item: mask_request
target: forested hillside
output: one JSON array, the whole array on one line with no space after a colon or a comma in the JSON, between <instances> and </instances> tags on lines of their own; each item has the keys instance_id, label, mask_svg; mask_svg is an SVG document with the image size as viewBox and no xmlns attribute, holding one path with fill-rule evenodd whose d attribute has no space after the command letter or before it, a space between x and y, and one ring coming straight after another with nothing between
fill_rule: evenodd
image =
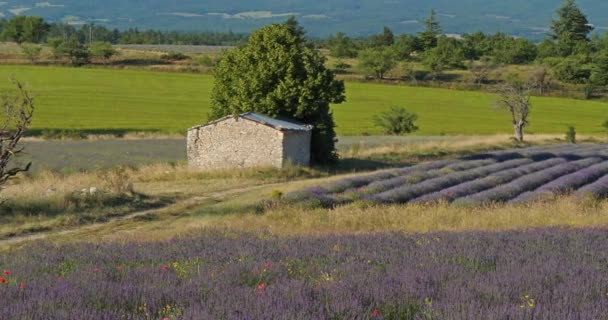
<instances>
[{"instance_id":1,"label":"forested hillside","mask_svg":"<svg viewBox=\"0 0 608 320\"><path fill-rule=\"evenodd\" d=\"M210 0L201 1L189 0L172 1L150 0L109 0L105 1L83 0L55 0L47 3L36 0L16 0L1 3L0 11L6 17L18 14L39 15L50 21L77 24L92 22L109 27L127 28L131 27L190 31L194 30L247 32L271 22L281 21L290 15L295 15L312 36L324 36L341 31L354 36L372 34L385 25L398 33L420 31L423 27L421 23L432 8L436 10L446 33L458 33L482 31L489 33L500 31L533 39L544 37L555 9L562 1L556 0L467 0L463 1L443 0L420 1L416 0L360 0L356 1L346 0L313 1L297 0L266 0L230 1ZM600 33L608 27L608 17L604 14L608 9L608 2L600 0L582 0L578 2Z\"/></svg>"}]
</instances>

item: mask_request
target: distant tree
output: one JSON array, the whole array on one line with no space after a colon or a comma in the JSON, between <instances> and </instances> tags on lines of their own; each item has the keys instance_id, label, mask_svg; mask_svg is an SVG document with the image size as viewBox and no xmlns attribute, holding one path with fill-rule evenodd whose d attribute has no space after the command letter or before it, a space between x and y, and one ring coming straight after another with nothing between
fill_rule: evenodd
<instances>
[{"instance_id":1,"label":"distant tree","mask_svg":"<svg viewBox=\"0 0 608 320\"><path fill-rule=\"evenodd\" d=\"M585 56L576 56L571 56L564 58L548 58L543 61L552 67L551 68L556 79L566 83L577 84L586 84L591 76L591 65Z\"/></svg>"},{"instance_id":2,"label":"distant tree","mask_svg":"<svg viewBox=\"0 0 608 320\"><path fill-rule=\"evenodd\" d=\"M64 53L70 60L73 66L81 66L86 64L90 62L90 53L88 48L82 44L77 41L77 40L73 38L61 44L60 51Z\"/></svg>"},{"instance_id":3,"label":"distant tree","mask_svg":"<svg viewBox=\"0 0 608 320\"><path fill-rule=\"evenodd\" d=\"M329 49L330 49L330 53L333 57L340 58L352 58L356 57L357 53L355 46L352 40L343 33L339 31L336 35L328 39Z\"/></svg>"},{"instance_id":4,"label":"distant tree","mask_svg":"<svg viewBox=\"0 0 608 320\"><path fill-rule=\"evenodd\" d=\"M438 39L438 42L436 47L429 50L424 53L422 63L428 68L431 73L431 76L433 80L445 70L449 68L463 68L464 55L461 44L458 40L448 38L444 36Z\"/></svg>"},{"instance_id":5,"label":"distant tree","mask_svg":"<svg viewBox=\"0 0 608 320\"><path fill-rule=\"evenodd\" d=\"M473 61L473 60L477 60L485 56L493 56L493 49L494 45L490 37L485 34L481 32L477 32L472 34L463 34L462 46L465 59Z\"/></svg>"},{"instance_id":6,"label":"distant tree","mask_svg":"<svg viewBox=\"0 0 608 320\"><path fill-rule=\"evenodd\" d=\"M531 85L519 81L508 81L498 88L498 98L496 102L499 107L505 109L510 113L515 132L515 140L522 142L524 141L524 129L528 124L528 117L530 113L531 105Z\"/></svg>"},{"instance_id":7,"label":"distant tree","mask_svg":"<svg viewBox=\"0 0 608 320\"><path fill-rule=\"evenodd\" d=\"M413 53L421 49L420 43L418 38L412 35L406 34L402 34L397 37L392 47L393 50L397 59L406 61L410 59Z\"/></svg>"},{"instance_id":8,"label":"distant tree","mask_svg":"<svg viewBox=\"0 0 608 320\"><path fill-rule=\"evenodd\" d=\"M89 49L90 49L91 56L104 59L106 61L107 61L117 53L110 42L104 42L98 41L100 42L93 42Z\"/></svg>"},{"instance_id":9,"label":"distant tree","mask_svg":"<svg viewBox=\"0 0 608 320\"><path fill-rule=\"evenodd\" d=\"M20 47L21 47L23 53L26 57L28 59L34 64L39 57L42 51L42 47L38 45L29 43L22 43Z\"/></svg>"},{"instance_id":10,"label":"distant tree","mask_svg":"<svg viewBox=\"0 0 608 320\"><path fill-rule=\"evenodd\" d=\"M25 165L21 165L13 162L13 159L24 152L24 148L20 145L20 141L27 131L31 124L35 108L34 99L22 83L12 80L18 90L16 94L12 94L6 93L1 96L0 101L3 109L0 132L0 172L0 186L4 185L7 181L18 174L29 170L31 163Z\"/></svg>"},{"instance_id":11,"label":"distant tree","mask_svg":"<svg viewBox=\"0 0 608 320\"><path fill-rule=\"evenodd\" d=\"M590 80L594 85L599 86L604 86L608 85L608 50L597 53L593 58L591 68Z\"/></svg>"},{"instance_id":12,"label":"distant tree","mask_svg":"<svg viewBox=\"0 0 608 320\"><path fill-rule=\"evenodd\" d=\"M525 64L533 62L538 55L538 47L532 42L522 38L517 38L508 37L496 42L493 51L494 58L496 62L504 64Z\"/></svg>"},{"instance_id":13,"label":"distant tree","mask_svg":"<svg viewBox=\"0 0 608 320\"><path fill-rule=\"evenodd\" d=\"M27 16L17 15L6 21L3 26L2 37L3 38L9 41L13 41L19 44L24 42L39 43L44 39L49 30L49 25L44 22L43 18L35 16Z\"/></svg>"},{"instance_id":14,"label":"distant tree","mask_svg":"<svg viewBox=\"0 0 608 320\"><path fill-rule=\"evenodd\" d=\"M63 50L63 40L59 38L51 38L47 40L47 44L51 49L54 59L58 59L64 56L66 54Z\"/></svg>"},{"instance_id":15,"label":"distant tree","mask_svg":"<svg viewBox=\"0 0 608 320\"><path fill-rule=\"evenodd\" d=\"M392 46L393 45L395 41L395 37L393 32L392 31L389 27L385 26L382 33L378 35L372 36L372 47Z\"/></svg>"},{"instance_id":16,"label":"distant tree","mask_svg":"<svg viewBox=\"0 0 608 320\"><path fill-rule=\"evenodd\" d=\"M369 48L364 50L359 53L360 66L365 73L372 74L377 79L384 79L385 74L396 66L397 63L393 52L390 48L384 47L378 48Z\"/></svg>"},{"instance_id":17,"label":"distant tree","mask_svg":"<svg viewBox=\"0 0 608 320\"><path fill-rule=\"evenodd\" d=\"M389 110L373 117L373 120L376 125L382 127L385 134L394 135L402 135L414 132L420 129L414 124L418 118L417 115L408 111L402 107L391 107Z\"/></svg>"},{"instance_id":18,"label":"distant tree","mask_svg":"<svg viewBox=\"0 0 608 320\"><path fill-rule=\"evenodd\" d=\"M284 24L290 31L297 38L304 42L306 42L306 33L303 27L300 25L295 16L291 15L284 23Z\"/></svg>"},{"instance_id":19,"label":"distant tree","mask_svg":"<svg viewBox=\"0 0 608 320\"><path fill-rule=\"evenodd\" d=\"M437 37L442 34L442 29L437 19L435 10L431 10L430 15L424 23L425 29L423 32L419 33L419 37L421 41L422 48L425 50L429 50L436 47L438 42Z\"/></svg>"},{"instance_id":20,"label":"distant tree","mask_svg":"<svg viewBox=\"0 0 608 320\"><path fill-rule=\"evenodd\" d=\"M573 53L574 48L578 42L585 42L589 41L588 35L594 28L589 22L586 16L582 12L574 0L565 0L562 5L557 11L557 19L553 20L551 25L552 37L557 43L562 56L567 56Z\"/></svg>"},{"instance_id":21,"label":"distant tree","mask_svg":"<svg viewBox=\"0 0 608 320\"><path fill-rule=\"evenodd\" d=\"M343 82L335 79L334 73L325 67L325 58L317 51L306 45L306 40L301 38L302 33L284 24L274 24L253 32L247 45L223 53L214 71L215 83L211 96L211 111L209 115L210 120L250 111L258 112L274 117L283 116L314 126L312 138L312 160L317 163L327 163L336 160L334 122L330 107L330 103L340 103L345 101L345 91Z\"/></svg>"}]
</instances>

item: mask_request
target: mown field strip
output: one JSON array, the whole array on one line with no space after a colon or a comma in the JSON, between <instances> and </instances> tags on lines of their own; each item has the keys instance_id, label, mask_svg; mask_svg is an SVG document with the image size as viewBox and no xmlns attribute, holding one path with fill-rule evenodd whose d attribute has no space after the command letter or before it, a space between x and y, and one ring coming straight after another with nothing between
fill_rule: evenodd
<instances>
[{"instance_id":1,"label":"mown field strip","mask_svg":"<svg viewBox=\"0 0 608 320\"><path fill-rule=\"evenodd\" d=\"M39 107L34 122L34 129L92 130L112 132L139 131L184 132L187 128L207 121L213 78L209 75L154 72L138 70L129 70L5 65L0 67L0 80L0 88L10 88L8 78L12 76L27 83L36 94ZM382 130L373 124L372 116L387 110L392 106L402 106L419 115L419 135L462 134L466 135L508 133L512 132L511 122L507 113L498 111L493 107L494 96L488 93L351 82L346 82L347 103L333 107L338 135L380 134ZM562 133L570 126L575 126L578 132L584 134L603 134L602 122L606 119L606 110L608 104L600 102L553 98L534 98L529 132L540 133Z\"/></svg>"}]
</instances>

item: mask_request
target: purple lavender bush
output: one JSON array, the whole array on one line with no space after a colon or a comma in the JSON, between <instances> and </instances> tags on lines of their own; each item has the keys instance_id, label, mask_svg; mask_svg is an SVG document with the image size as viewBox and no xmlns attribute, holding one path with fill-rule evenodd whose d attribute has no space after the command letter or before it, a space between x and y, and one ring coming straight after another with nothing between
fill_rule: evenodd
<instances>
[{"instance_id":1,"label":"purple lavender bush","mask_svg":"<svg viewBox=\"0 0 608 320\"><path fill-rule=\"evenodd\" d=\"M434 179L426 180L420 183L406 186L390 190L370 197L370 200L381 203L405 203L424 194L433 192L465 182L483 177L493 173L512 168L532 162L530 159L517 159L485 166L468 170L445 175Z\"/></svg>"},{"instance_id":2,"label":"purple lavender bush","mask_svg":"<svg viewBox=\"0 0 608 320\"><path fill-rule=\"evenodd\" d=\"M565 163L528 175L521 177L506 184L468 196L456 199L455 202L462 204L496 202L507 201L516 197L523 193L539 187L546 183L565 175L590 166L603 160L600 158L589 158Z\"/></svg>"},{"instance_id":3,"label":"purple lavender bush","mask_svg":"<svg viewBox=\"0 0 608 320\"><path fill-rule=\"evenodd\" d=\"M452 201L457 198L462 197L487 190L509 182L519 177L552 167L566 162L566 160L561 158L556 158L533 163L519 167L502 171L500 171L483 178L470 181L436 192L424 195L411 201L413 203L440 201Z\"/></svg>"},{"instance_id":4,"label":"purple lavender bush","mask_svg":"<svg viewBox=\"0 0 608 320\"><path fill-rule=\"evenodd\" d=\"M538 200L560 194L570 192L595 181L607 174L608 174L608 161L600 163L564 176L543 185L534 191L524 193L510 201L516 203L528 202L534 200Z\"/></svg>"},{"instance_id":5,"label":"purple lavender bush","mask_svg":"<svg viewBox=\"0 0 608 320\"><path fill-rule=\"evenodd\" d=\"M387 234L301 238L208 231L199 236L157 243L138 243L74 244L58 247L45 242L18 251L0 254L0 299L0 319L294 319L548 319L605 319L608 309L608 240L605 230L573 230L549 229L542 230L495 233L440 233L421 235Z\"/></svg>"},{"instance_id":6,"label":"purple lavender bush","mask_svg":"<svg viewBox=\"0 0 608 320\"><path fill-rule=\"evenodd\" d=\"M583 187L576 191L576 194L580 196L589 195L598 198L603 198L608 197L608 175L606 175L594 182Z\"/></svg>"}]
</instances>

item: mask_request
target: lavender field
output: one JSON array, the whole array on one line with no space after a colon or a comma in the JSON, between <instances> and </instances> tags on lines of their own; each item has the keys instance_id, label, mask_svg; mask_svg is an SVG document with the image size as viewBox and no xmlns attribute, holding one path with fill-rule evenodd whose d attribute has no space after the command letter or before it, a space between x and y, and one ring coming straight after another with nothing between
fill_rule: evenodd
<instances>
[{"instance_id":1,"label":"lavender field","mask_svg":"<svg viewBox=\"0 0 608 320\"><path fill-rule=\"evenodd\" d=\"M60 247L42 244L0 256L0 319L605 319L608 312L608 239L606 230L584 230L546 229L542 230L495 233L439 233L420 235L391 234L290 238L279 238L264 234L246 234L204 231L204 235L158 243L95 244L74 244Z\"/></svg>"},{"instance_id":2,"label":"lavender field","mask_svg":"<svg viewBox=\"0 0 608 320\"><path fill-rule=\"evenodd\" d=\"M568 145L546 146L486 153L455 160L444 160L343 179L326 185L312 187L305 190L289 193L283 197L282 202L317 206L332 207L357 201L392 204L397 203L425 203L443 201L470 205L501 202L520 203L551 198L560 195L573 193L578 196L601 198L608 196L608 145L588 145Z\"/></svg>"}]
</instances>

